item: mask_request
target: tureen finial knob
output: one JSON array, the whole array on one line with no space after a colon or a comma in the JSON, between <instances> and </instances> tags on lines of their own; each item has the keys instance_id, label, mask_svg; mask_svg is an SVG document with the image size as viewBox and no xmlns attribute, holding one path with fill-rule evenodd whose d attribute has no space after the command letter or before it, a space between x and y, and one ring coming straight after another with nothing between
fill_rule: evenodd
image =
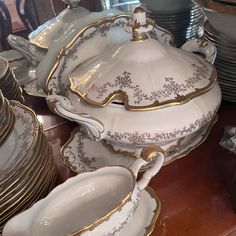
<instances>
[{"instance_id":1,"label":"tureen finial knob","mask_svg":"<svg viewBox=\"0 0 236 236\"><path fill-rule=\"evenodd\" d=\"M145 33L152 30L153 27L152 26L147 24L147 21L146 12L144 8L139 6L138 8L137 6L133 12L132 21L132 30L133 36L132 40L135 41L144 40L148 38Z\"/></svg>"}]
</instances>

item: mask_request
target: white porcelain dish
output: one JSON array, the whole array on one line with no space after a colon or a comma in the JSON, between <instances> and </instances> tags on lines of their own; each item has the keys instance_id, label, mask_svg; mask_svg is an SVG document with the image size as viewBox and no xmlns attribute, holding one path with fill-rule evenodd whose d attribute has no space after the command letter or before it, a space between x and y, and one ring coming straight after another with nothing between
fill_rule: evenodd
<instances>
[{"instance_id":1,"label":"white porcelain dish","mask_svg":"<svg viewBox=\"0 0 236 236\"><path fill-rule=\"evenodd\" d=\"M29 235L40 236L44 235L47 236L83 235L90 236L94 235L99 236L112 234L117 235L127 224L132 217L139 204L141 197L141 193L147 186L150 180L160 169L164 161L164 156L156 145L143 150L141 157L145 159L140 158L128 169L120 166L106 167L100 169L94 172L85 173L71 178L57 187L44 199L35 204L34 206L10 220L3 229L3 236L25 236ZM136 178L139 170L144 163L156 156L158 156L153 167L146 172L141 179L136 184Z\"/></svg>"},{"instance_id":2,"label":"white porcelain dish","mask_svg":"<svg viewBox=\"0 0 236 236\"><path fill-rule=\"evenodd\" d=\"M79 174L85 172L95 171L100 168L107 166L120 165L129 168L133 163L136 159L135 155L136 156L140 155L141 150L131 150L124 152L119 151L115 151L103 141L99 141L95 142L90 139L83 131L82 133L78 127L71 134L71 136L61 149L61 156L66 166L70 168L74 173ZM168 164L185 156L191 151L195 148L199 146L207 138L212 127L217 120L215 117L211 122L202 128L198 131L186 137L181 141L179 146L170 153L165 153L165 160L164 165ZM143 166L141 170L143 170L149 166Z\"/></svg>"},{"instance_id":3,"label":"white porcelain dish","mask_svg":"<svg viewBox=\"0 0 236 236\"><path fill-rule=\"evenodd\" d=\"M140 148L153 143L162 147L166 145L173 145L180 139L195 132L212 120L216 113L221 102L221 92L217 80L215 68L209 62L190 52L201 52L213 63L217 50L213 44L199 40L192 40L183 45L182 49L177 49L171 46L171 37L164 44L147 36L146 32L152 31L152 25L147 24L145 10L139 6L135 11L132 21L132 31L133 36L130 42L126 42L118 48L112 49L79 65L70 76L71 89L73 93L69 92L66 84L59 79L49 80L50 92L60 95L49 95L47 99L50 109L60 115L70 120L75 121L85 127L89 135L95 140L104 139L114 146L134 148ZM60 85L64 85L63 89L56 90Z\"/></svg>"},{"instance_id":4,"label":"white porcelain dish","mask_svg":"<svg viewBox=\"0 0 236 236\"><path fill-rule=\"evenodd\" d=\"M130 39L130 32L124 31L125 27L131 19L131 16L122 14L117 16L105 18L85 27L61 52L57 55L57 61L53 67L47 80L46 88L49 94L58 94L65 95L67 92L69 84L68 78L72 71L80 64L88 59L101 54L102 52L111 50L113 48L117 48ZM173 38L170 33L155 25L152 31L148 35L152 38L160 42L167 47L173 44ZM149 25L153 25L153 22L149 21Z\"/></svg>"}]
</instances>

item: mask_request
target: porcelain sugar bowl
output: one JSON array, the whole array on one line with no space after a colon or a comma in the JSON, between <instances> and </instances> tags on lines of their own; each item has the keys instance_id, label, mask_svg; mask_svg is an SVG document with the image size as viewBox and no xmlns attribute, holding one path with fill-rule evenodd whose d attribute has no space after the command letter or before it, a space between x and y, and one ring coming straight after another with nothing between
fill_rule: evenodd
<instances>
[{"instance_id":1,"label":"porcelain sugar bowl","mask_svg":"<svg viewBox=\"0 0 236 236\"><path fill-rule=\"evenodd\" d=\"M132 217L139 204L142 191L146 188L150 180L160 169L164 161L164 156L161 150L156 146L149 146L143 150L141 157L129 169L119 166L105 167L93 172L84 173L71 178L64 183L55 188L46 198L40 201L29 209L11 219L5 226L3 230L3 236L73 236L92 236L117 235L126 225ZM137 174L142 165L149 161L156 156L154 166L145 172L142 178L136 182Z\"/></svg>"},{"instance_id":2,"label":"porcelain sugar bowl","mask_svg":"<svg viewBox=\"0 0 236 236\"><path fill-rule=\"evenodd\" d=\"M153 29L146 22L146 14L143 8L139 7L134 10L132 21L132 27L126 29L132 32L130 41L125 43L118 48L114 48L83 63L76 68L69 77L71 89L77 96L70 99L52 95L47 98L49 107L57 113L82 125L95 140L103 139L116 150L135 150L140 149L150 144L157 144L165 150L176 146L181 139L192 134L211 122L216 114L221 102L221 92L218 84L216 71L214 67L209 61L213 62L216 54L216 48L209 42L203 42L197 39L187 42L180 50L172 46L166 46L156 40L147 37L145 33ZM191 52L199 52L205 55L206 59Z\"/></svg>"}]
</instances>

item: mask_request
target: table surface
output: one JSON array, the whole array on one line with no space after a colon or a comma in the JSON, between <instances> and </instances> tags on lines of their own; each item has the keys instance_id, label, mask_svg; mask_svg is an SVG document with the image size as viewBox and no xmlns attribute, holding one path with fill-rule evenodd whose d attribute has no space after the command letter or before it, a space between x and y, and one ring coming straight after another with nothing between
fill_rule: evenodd
<instances>
[{"instance_id":1,"label":"table surface","mask_svg":"<svg viewBox=\"0 0 236 236\"><path fill-rule=\"evenodd\" d=\"M219 120L214 126L207 140L185 157L163 167L159 173L151 180L150 184L155 190L162 203L161 212L158 219L152 236L217 236L236 235L236 213L233 211L236 197L236 179L234 182L234 176L236 176L236 156L218 145L223 133L224 127L228 125L236 125L236 104L232 103L223 102L219 111ZM50 112L45 103L44 99L33 97L26 95L26 105L34 109L38 116L39 121L43 124L44 130L53 148L55 161L58 167L59 176L58 183L61 183L69 177L73 175L68 168L64 166L63 162L60 156L60 148L66 142L69 137L71 132L77 124L61 118Z\"/></svg>"}]
</instances>

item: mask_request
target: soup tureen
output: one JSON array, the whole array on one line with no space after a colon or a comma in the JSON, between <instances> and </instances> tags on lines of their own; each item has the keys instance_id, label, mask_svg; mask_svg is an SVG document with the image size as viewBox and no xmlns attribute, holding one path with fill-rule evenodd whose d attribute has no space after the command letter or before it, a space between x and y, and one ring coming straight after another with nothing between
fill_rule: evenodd
<instances>
[{"instance_id":1,"label":"soup tureen","mask_svg":"<svg viewBox=\"0 0 236 236\"><path fill-rule=\"evenodd\" d=\"M79 65L70 76L71 91L78 96L71 104L70 100L61 96L53 95L47 97L49 107L57 113L84 126L90 135L96 140L104 139L116 149L127 147L133 149L140 148L149 144L154 143L162 147L168 147L174 145L181 139L197 131L211 121L217 112L221 101L221 94L217 79L216 70L211 63L199 56L187 51L197 51L203 53L209 61L214 61L216 49L212 44L198 40L190 41L183 46L184 50L170 46L166 47L158 41L148 38L145 33L153 29L146 22L146 14L143 8L139 7L134 10L132 21L132 27L127 26L127 30L132 32L132 39L118 48L109 50Z\"/></svg>"}]
</instances>

